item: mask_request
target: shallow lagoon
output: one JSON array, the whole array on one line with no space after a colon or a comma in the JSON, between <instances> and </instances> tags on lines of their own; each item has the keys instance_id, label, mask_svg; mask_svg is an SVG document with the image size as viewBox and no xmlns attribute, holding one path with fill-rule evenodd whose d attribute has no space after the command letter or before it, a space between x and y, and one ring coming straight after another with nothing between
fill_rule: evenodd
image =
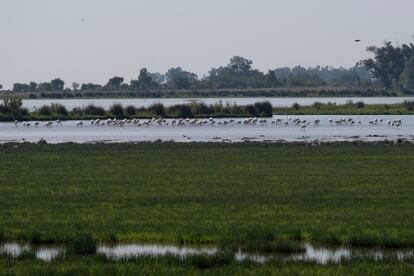
<instances>
[{"instance_id":1,"label":"shallow lagoon","mask_svg":"<svg viewBox=\"0 0 414 276\"><path fill-rule=\"evenodd\" d=\"M213 126L171 126L171 120L167 120L170 126L160 126L154 125L138 127L132 124L123 127L113 126L107 126L99 127L91 125L89 121L84 121L84 127L77 127L77 121L65 121L61 127L54 126L49 128L44 126L45 122L40 122L39 127L35 128L33 121L31 127L16 126L12 123L0 123L0 142L38 142L41 138L50 143L73 142L81 143L92 142L131 142L154 141L197 142L231 142L254 141L325 141L350 141L354 140L373 141L405 139L410 141L414 141L414 115L406 115L396 116L392 115L376 116L365 115L355 116L346 116L310 115L308 116L297 116L291 117L309 121L312 123L304 129L294 125L290 121L289 125L272 125L270 121L278 119L288 120L286 116L276 116L272 119L267 119L267 125L258 125L251 126L237 125L219 126L218 122L230 121L227 119L216 119L217 124ZM361 121L361 125L357 124L351 125L336 125L329 122L330 117L333 121L341 117L350 117L356 122ZM386 121L402 120L402 127L390 127ZM367 122L382 118L382 123L378 125L371 125ZM314 126L313 122L317 119L321 121L319 126ZM244 119L233 119L239 121Z\"/></svg>"}]
</instances>

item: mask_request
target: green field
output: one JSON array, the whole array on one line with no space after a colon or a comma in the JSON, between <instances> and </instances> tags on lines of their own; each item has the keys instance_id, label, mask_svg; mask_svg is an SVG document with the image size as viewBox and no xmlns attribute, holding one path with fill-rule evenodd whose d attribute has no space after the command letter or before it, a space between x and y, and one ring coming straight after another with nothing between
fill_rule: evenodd
<instances>
[{"instance_id":1,"label":"green field","mask_svg":"<svg viewBox=\"0 0 414 276\"><path fill-rule=\"evenodd\" d=\"M373 104L367 105L362 102L356 103L350 103L342 105L330 104L324 104L316 102L309 106L301 106L282 108L277 107L273 108L273 114L276 115L336 115L340 114L343 115L410 115L414 114L414 102L405 101L399 104Z\"/></svg>"},{"instance_id":2,"label":"green field","mask_svg":"<svg viewBox=\"0 0 414 276\"><path fill-rule=\"evenodd\" d=\"M43 242L70 242L80 233L90 233L98 241L158 241L184 243L219 243L224 240L241 241L270 233L274 240L303 240L328 244L342 244L351 246L414 247L414 146L409 144L371 144L345 143L316 145L251 143L233 144L189 143L141 143L137 144L61 144L57 145L11 144L0 146L0 238L8 241L15 240ZM327 275L333 266L324 267L306 264L293 264L282 269L301 269L308 266ZM3 259L0 265L8 268L22 266L22 262L28 262L35 267L46 266L37 261L11 262ZM413 269L412 265L391 262L372 267ZM83 260L72 260L52 266L75 266ZM254 267L255 271L271 269L271 264L262 267ZM342 269L351 273L354 267L345 265ZM241 270L235 264L225 269Z\"/></svg>"}]
</instances>

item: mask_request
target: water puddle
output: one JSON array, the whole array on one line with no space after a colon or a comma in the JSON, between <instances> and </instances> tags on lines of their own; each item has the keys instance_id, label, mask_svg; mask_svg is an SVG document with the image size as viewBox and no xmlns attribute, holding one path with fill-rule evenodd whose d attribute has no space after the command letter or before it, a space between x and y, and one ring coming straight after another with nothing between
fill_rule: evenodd
<instances>
[{"instance_id":1,"label":"water puddle","mask_svg":"<svg viewBox=\"0 0 414 276\"><path fill-rule=\"evenodd\" d=\"M294 261L312 261L319 264L338 263L354 258L367 258L375 260L381 260L390 258L404 261L414 257L414 249L400 249L364 248L326 247L316 246L306 243L304 252L287 254L278 253L270 254L244 252L240 250L233 255L237 261L249 260L259 263L263 263L271 260ZM97 249L97 253L103 254L112 259L116 260L144 256L156 256L175 255L180 257L184 257L192 255L214 255L219 252L218 248L211 246L207 247L186 246L182 246L158 244L138 244L129 244L99 245ZM25 253L29 252L35 255L37 259L48 262L60 256L65 253L65 246L49 245L33 246L33 245L14 243L6 243L0 246L0 253L6 253L14 258L16 258Z\"/></svg>"},{"instance_id":2,"label":"water puddle","mask_svg":"<svg viewBox=\"0 0 414 276\"><path fill-rule=\"evenodd\" d=\"M5 253L15 258L20 256L25 253L31 253L35 255L37 259L45 261L50 261L56 258L65 252L65 248L62 246L55 246L57 245L52 246L46 245L32 246L27 244L11 243L4 243L0 248L0 253Z\"/></svg>"}]
</instances>

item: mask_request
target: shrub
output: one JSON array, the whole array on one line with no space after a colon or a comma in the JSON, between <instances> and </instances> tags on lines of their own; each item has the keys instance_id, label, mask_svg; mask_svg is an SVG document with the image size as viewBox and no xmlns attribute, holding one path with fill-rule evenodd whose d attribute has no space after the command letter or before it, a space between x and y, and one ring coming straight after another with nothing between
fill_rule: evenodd
<instances>
[{"instance_id":1,"label":"shrub","mask_svg":"<svg viewBox=\"0 0 414 276\"><path fill-rule=\"evenodd\" d=\"M257 114L259 114L264 115L268 117L272 117L273 115L273 108L270 102L269 101L265 101L263 102L257 102L254 104L256 109Z\"/></svg>"},{"instance_id":2,"label":"shrub","mask_svg":"<svg viewBox=\"0 0 414 276\"><path fill-rule=\"evenodd\" d=\"M354 105L358 108L364 108L365 107L365 103L363 101L359 101Z\"/></svg>"},{"instance_id":3,"label":"shrub","mask_svg":"<svg viewBox=\"0 0 414 276\"><path fill-rule=\"evenodd\" d=\"M206 104L202 102L193 102L191 105L191 107L193 114L209 114L213 113L211 108Z\"/></svg>"},{"instance_id":4,"label":"shrub","mask_svg":"<svg viewBox=\"0 0 414 276\"><path fill-rule=\"evenodd\" d=\"M170 110L171 113L175 113L176 115L177 116L181 118L190 118L194 117L190 106L185 104L180 104L182 105L177 105L171 106L169 110Z\"/></svg>"},{"instance_id":5,"label":"shrub","mask_svg":"<svg viewBox=\"0 0 414 276\"><path fill-rule=\"evenodd\" d=\"M165 116L165 109L163 104L161 103L155 103L151 105L148 109L154 113L155 115L160 116Z\"/></svg>"},{"instance_id":6,"label":"shrub","mask_svg":"<svg viewBox=\"0 0 414 276\"><path fill-rule=\"evenodd\" d=\"M122 105L120 104L113 104L110 109L110 113L115 116L115 117L119 119L124 117L125 113L124 115L124 110Z\"/></svg>"},{"instance_id":7,"label":"shrub","mask_svg":"<svg viewBox=\"0 0 414 276\"><path fill-rule=\"evenodd\" d=\"M257 111L255 106L251 104L245 106L246 113L250 114L252 116L257 116Z\"/></svg>"},{"instance_id":8,"label":"shrub","mask_svg":"<svg viewBox=\"0 0 414 276\"><path fill-rule=\"evenodd\" d=\"M403 103L403 105L408 111L412 111L414 108L414 101L409 101L405 100Z\"/></svg>"},{"instance_id":9,"label":"shrub","mask_svg":"<svg viewBox=\"0 0 414 276\"><path fill-rule=\"evenodd\" d=\"M130 105L126 107L125 111L128 116L132 116L131 117L136 115L136 110L135 106Z\"/></svg>"},{"instance_id":10,"label":"shrub","mask_svg":"<svg viewBox=\"0 0 414 276\"><path fill-rule=\"evenodd\" d=\"M311 105L317 109L320 109L324 104L320 102L315 102Z\"/></svg>"},{"instance_id":11,"label":"shrub","mask_svg":"<svg viewBox=\"0 0 414 276\"><path fill-rule=\"evenodd\" d=\"M61 114L62 115L67 116L68 114L68 112L65 106L61 104L56 103L52 103L51 105L51 109L53 113Z\"/></svg>"},{"instance_id":12,"label":"shrub","mask_svg":"<svg viewBox=\"0 0 414 276\"><path fill-rule=\"evenodd\" d=\"M293 109L298 110L300 109L300 105L298 103L294 103L292 106Z\"/></svg>"},{"instance_id":13,"label":"shrub","mask_svg":"<svg viewBox=\"0 0 414 276\"><path fill-rule=\"evenodd\" d=\"M91 104L87 106L82 111L86 114L98 116L103 116L105 115L105 111L102 107L98 107L92 104Z\"/></svg>"},{"instance_id":14,"label":"shrub","mask_svg":"<svg viewBox=\"0 0 414 276\"><path fill-rule=\"evenodd\" d=\"M51 115L52 111L51 107L47 105L44 105L39 108L39 113L42 115L47 116Z\"/></svg>"}]
</instances>

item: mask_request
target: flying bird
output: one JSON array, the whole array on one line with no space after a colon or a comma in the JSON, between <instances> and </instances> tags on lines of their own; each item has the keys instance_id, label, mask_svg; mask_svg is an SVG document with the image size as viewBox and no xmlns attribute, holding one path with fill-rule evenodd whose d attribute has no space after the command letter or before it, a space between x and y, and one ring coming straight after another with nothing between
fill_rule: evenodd
<instances>
[{"instance_id":1,"label":"flying bird","mask_svg":"<svg viewBox=\"0 0 414 276\"><path fill-rule=\"evenodd\" d=\"M356 39L356 40L353 41L355 42L360 42L361 40L360 39Z\"/></svg>"}]
</instances>

